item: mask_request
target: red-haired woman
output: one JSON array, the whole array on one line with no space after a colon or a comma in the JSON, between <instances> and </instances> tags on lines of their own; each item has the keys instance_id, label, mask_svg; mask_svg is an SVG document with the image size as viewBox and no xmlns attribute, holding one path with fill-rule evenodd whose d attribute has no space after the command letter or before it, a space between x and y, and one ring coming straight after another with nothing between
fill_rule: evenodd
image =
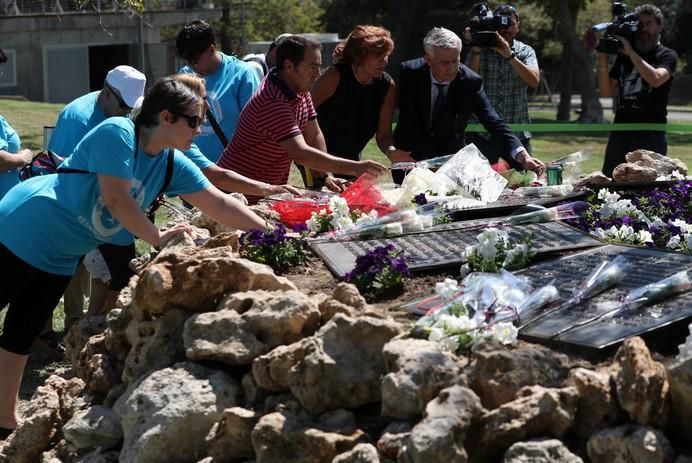
<instances>
[{"instance_id":1,"label":"red-haired woman","mask_svg":"<svg viewBox=\"0 0 692 463\"><path fill-rule=\"evenodd\" d=\"M350 160L359 160L361 152L374 134L380 150L393 162L415 161L410 157L410 152L398 150L393 144L392 131L392 118L395 99L395 83L385 69L394 44L389 31L381 27L366 25L360 25L355 27L346 40L337 46L333 55L333 63L318 79L311 92L314 105L318 113L318 121L325 138L327 152Z\"/></svg>"}]
</instances>

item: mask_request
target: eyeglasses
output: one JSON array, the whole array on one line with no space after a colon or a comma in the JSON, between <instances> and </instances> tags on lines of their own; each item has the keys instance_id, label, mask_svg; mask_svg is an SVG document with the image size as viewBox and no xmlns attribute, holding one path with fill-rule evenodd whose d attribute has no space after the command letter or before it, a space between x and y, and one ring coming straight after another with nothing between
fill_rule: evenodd
<instances>
[{"instance_id":1,"label":"eyeglasses","mask_svg":"<svg viewBox=\"0 0 692 463\"><path fill-rule=\"evenodd\" d=\"M105 82L105 86L116 99L120 108L121 109L128 112L128 113L132 111L133 108L128 105L127 104L113 87L106 83Z\"/></svg>"},{"instance_id":2,"label":"eyeglasses","mask_svg":"<svg viewBox=\"0 0 692 463\"><path fill-rule=\"evenodd\" d=\"M197 115L191 116L183 113L171 112L171 113L178 117L182 117L182 118L186 119L188 127L192 129L196 129L198 127L204 122L203 118Z\"/></svg>"}]
</instances>

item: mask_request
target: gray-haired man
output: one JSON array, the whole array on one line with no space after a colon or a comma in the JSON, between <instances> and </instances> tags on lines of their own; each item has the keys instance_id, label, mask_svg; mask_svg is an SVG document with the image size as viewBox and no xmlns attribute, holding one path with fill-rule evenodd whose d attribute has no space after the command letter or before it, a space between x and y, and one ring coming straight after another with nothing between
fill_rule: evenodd
<instances>
[{"instance_id":1,"label":"gray-haired man","mask_svg":"<svg viewBox=\"0 0 692 463\"><path fill-rule=\"evenodd\" d=\"M394 140L397 147L412 152L412 157L418 160L455 153L465 145L465 129L472 114L476 116L490 134L500 140L503 151L500 155L516 168L541 171L544 165L541 161L530 156L521 143L492 107L483 89L482 79L466 66L460 63L461 39L453 32L444 28L433 28L424 38L424 57L402 63L399 75L399 121L394 133Z\"/></svg>"}]
</instances>

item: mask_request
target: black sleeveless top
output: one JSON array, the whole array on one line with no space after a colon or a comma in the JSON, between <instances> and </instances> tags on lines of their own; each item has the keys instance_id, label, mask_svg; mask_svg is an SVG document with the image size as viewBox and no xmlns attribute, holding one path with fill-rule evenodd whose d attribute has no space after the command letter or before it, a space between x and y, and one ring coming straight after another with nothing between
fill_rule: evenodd
<instances>
[{"instance_id":1,"label":"black sleeveless top","mask_svg":"<svg viewBox=\"0 0 692 463\"><path fill-rule=\"evenodd\" d=\"M339 83L333 95L322 103L318 109L318 123L325 137L328 153L344 158L359 161L360 153L377 130L381 106L393 79L385 72L381 77L366 84L358 82L350 65L342 64L335 65L340 75Z\"/></svg>"}]
</instances>

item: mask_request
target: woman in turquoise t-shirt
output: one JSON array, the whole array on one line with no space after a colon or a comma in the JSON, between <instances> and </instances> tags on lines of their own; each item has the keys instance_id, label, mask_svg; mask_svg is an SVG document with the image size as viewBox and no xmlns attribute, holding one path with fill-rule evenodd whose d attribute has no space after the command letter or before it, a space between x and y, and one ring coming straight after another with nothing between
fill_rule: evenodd
<instances>
[{"instance_id":1,"label":"woman in turquoise t-shirt","mask_svg":"<svg viewBox=\"0 0 692 463\"><path fill-rule=\"evenodd\" d=\"M190 230L188 225L181 224L165 231L158 230L143 212L153 201L164 184L168 148L175 148L172 177L166 192L179 195L218 222L237 229L266 228L266 223L234 198L219 191L181 151L188 150L204 118L204 101L189 86L170 78L165 78L156 82L148 91L134 122L125 118L111 118L104 121L86 135L75 151L60 167L72 171L32 178L13 188L0 202L0 308L9 303L0 343L0 440L6 437L17 425L15 414L16 398L30 347L47 321L69 281L80 257L101 243L128 244L136 236L157 247L176 234Z\"/></svg>"},{"instance_id":2,"label":"woman in turquoise t-shirt","mask_svg":"<svg viewBox=\"0 0 692 463\"><path fill-rule=\"evenodd\" d=\"M19 136L2 115L0 115L0 200L4 196L7 191L19 182L18 169L31 162L33 154L29 149L20 149L21 144Z\"/></svg>"}]
</instances>

